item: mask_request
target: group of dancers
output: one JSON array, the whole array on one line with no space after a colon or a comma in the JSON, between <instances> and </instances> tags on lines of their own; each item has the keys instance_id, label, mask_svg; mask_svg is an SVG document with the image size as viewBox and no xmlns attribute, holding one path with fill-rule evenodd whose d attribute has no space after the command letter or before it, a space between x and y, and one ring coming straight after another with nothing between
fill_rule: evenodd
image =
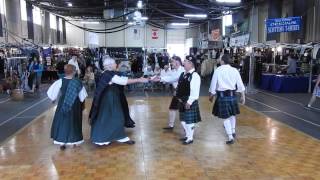
<instances>
[{"instance_id":1,"label":"group of dancers","mask_svg":"<svg viewBox=\"0 0 320 180\"><path fill-rule=\"evenodd\" d=\"M184 130L184 136L180 139L183 145L188 145L193 143L196 124L201 122L201 118L199 104L199 98L201 82L201 78L195 70L196 60L191 57L185 59L182 66L181 58L177 57L172 57L172 62L173 70L168 74L161 76L157 76L150 78L140 78L132 79L122 76L117 71L117 65L114 59L107 56L103 59L104 71L98 81L95 92L89 116L89 122L91 126L91 134L90 138L91 142L99 146L103 146L108 145L113 142L125 143L131 145L136 143L129 138L125 132L125 127L134 127L134 123L130 117L127 100L124 94L123 86L135 83L158 82L171 83L175 89L169 109L168 127L163 128L167 131L173 130L175 123L176 115L179 113L181 124ZM82 116L83 102L88 95L80 80L76 78L77 68L71 64L65 65L65 77L57 81L51 85L47 93L48 97L53 101L59 98L51 129L51 137L56 145L57 143L63 151L67 145L78 145L84 142L82 132ZM239 72L234 68L229 65L230 60L230 56L226 54L221 57L220 62L221 66L217 68L213 76L210 88L210 101L216 96L215 103L213 109L213 115L218 117L224 119L224 125L228 139L227 144L234 144L236 120L235 116L240 113L238 103L236 96L236 92L241 92L241 102L245 103L244 87Z\"/></svg>"}]
</instances>

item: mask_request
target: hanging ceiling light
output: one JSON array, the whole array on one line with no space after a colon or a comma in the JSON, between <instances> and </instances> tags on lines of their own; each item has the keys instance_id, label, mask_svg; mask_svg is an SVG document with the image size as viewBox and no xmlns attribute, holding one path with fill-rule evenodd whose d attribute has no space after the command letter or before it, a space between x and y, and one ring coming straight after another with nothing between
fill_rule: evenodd
<instances>
[{"instance_id":1,"label":"hanging ceiling light","mask_svg":"<svg viewBox=\"0 0 320 180\"><path fill-rule=\"evenodd\" d=\"M207 18L207 14L184 14L184 17L195 18Z\"/></svg>"},{"instance_id":2,"label":"hanging ceiling light","mask_svg":"<svg viewBox=\"0 0 320 180\"><path fill-rule=\"evenodd\" d=\"M66 5L68 5L68 7L72 7L74 5L70 2Z\"/></svg>"},{"instance_id":3,"label":"hanging ceiling light","mask_svg":"<svg viewBox=\"0 0 320 180\"><path fill-rule=\"evenodd\" d=\"M83 24L101 24L99 22L91 21L83 21L79 23Z\"/></svg>"},{"instance_id":4,"label":"hanging ceiling light","mask_svg":"<svg viewBox=\"0 0 320 180\"><path fill-rule=\"evenodd\" d=\"M223 3L241 3L241 0L216 0L216 2Z\"/></svg>"},{"instance_id":5,"label":"hanging ceiling light","mask_svg":"<svg viewBox=\"0 0 320 180\"><path fill-rule=\"evenodd\" d=\"M189 22L185 23L171 23L172 26L189 26Z\"/></svg>"}]
</instances>

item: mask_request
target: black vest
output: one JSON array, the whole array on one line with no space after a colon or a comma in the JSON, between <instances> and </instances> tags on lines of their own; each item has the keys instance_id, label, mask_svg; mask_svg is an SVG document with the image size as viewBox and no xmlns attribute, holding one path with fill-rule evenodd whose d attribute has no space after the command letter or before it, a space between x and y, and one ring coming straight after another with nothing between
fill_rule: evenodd
<instances>
[{"instance_id":1,"label":"black vest","mask_svg":"<svg viewBox=\"0 0 320 180\"><path fill-rule=\"evenodd\" d=\"M185 74L183 73L181 74L179 79L176 93L176 97L180 99L184 102L186 102L188 99L190 95L190 83L192 79L192 76L195 71L194 72Z\"/></svg>"}]
</instances>

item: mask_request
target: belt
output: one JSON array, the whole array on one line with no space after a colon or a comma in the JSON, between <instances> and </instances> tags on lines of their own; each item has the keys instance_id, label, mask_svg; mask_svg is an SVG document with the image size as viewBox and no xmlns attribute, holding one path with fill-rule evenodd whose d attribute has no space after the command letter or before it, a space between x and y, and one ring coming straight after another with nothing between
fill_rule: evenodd
<instances>
[{"instance_id":1,"label":"belt","mask_svg":"<svg viewBox=\"0 0 320 180\"><path fill-rule=\"evenodd\" d=\"M224 91L217 91L217 96L222 97L230 97L235 96L236 92L235 90L228 90Z\"/></svg>"}]
</instances>

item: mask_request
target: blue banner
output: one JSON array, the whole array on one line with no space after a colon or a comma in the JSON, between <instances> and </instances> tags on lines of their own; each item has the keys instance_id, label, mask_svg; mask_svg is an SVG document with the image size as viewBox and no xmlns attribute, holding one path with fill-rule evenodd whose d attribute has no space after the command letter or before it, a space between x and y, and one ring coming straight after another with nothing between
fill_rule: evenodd
<instances>
[{"instance_id":1,"label":"blue banner","mask_svg":"<svg viewBox=\"0 0 320 180\"><path fill-rule=\"evenodd\" d=\"M300 31L301 29L301 17L289 17L285 18L269 19L267 19L266 22L267 33L276 33L287 32Z\"/></svg>"}]
</instances>

